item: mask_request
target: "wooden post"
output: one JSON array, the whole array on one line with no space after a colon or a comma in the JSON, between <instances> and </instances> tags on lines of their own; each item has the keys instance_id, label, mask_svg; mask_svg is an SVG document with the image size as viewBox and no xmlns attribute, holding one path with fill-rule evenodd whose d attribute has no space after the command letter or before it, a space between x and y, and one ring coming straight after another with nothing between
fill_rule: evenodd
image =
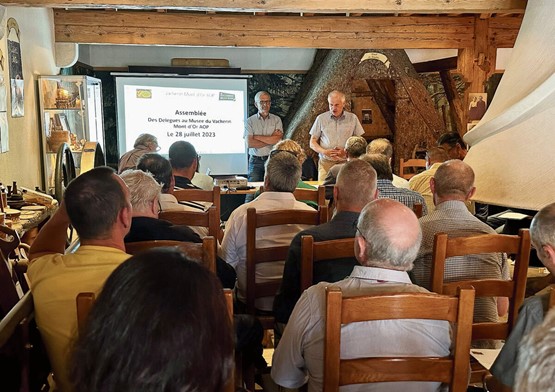
<instances>
[{"instance_id":1,"label":"wooden post","mask_svg":"<svg viewBox=\"0 0 555 392\"><path fill-rule=\"evenodd\" d=\"M496 56L497 48L491 44L491 39L489 35L489 19L484 19L476 18L475 22L474 41L474 45L472 48L460 49L458 56L458 68L467 82L463 103L463 118L464 129L458 131L463 135L466 131L466 125L468 121L469 93L479 93L485 91L485 83L495 70Z\"/></svg>"}]
</instances>

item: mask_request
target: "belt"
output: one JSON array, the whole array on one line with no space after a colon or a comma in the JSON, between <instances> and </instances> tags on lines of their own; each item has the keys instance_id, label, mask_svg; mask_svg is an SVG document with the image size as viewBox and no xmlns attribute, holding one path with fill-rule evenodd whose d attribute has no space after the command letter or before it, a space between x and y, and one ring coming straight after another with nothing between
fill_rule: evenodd
<instances>
[{"instance_id":1,"label":"belt","mask_svg":"<svg viewBox=\"0 0 555 392\"><path fill-rule=\"evenodd\" d=\"M255 155L251 156L254 159L263 160L261 161L266 161L269 157L269 155L265 156L253 156Z\"/></svg>"}]
</instances>

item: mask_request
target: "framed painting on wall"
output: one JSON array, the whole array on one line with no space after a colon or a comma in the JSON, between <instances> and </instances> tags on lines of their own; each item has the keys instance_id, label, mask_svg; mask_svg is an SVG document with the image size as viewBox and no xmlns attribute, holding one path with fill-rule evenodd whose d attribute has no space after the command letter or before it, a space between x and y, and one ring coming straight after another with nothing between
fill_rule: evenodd
<instances>
[{"instance_id":1,"label":"framed painting on wall","mask_svg":"<svg viewBox=\"0 0 555 392\"><path fill-rule=\"evenodd\" d=\"M8 57L11 93L12 112L11 115L15 118L24 116L24 85L21 54L20 39L20 31L17 22L14 18L9 18L7 22L7 35Z\"/></svg>"}]
</instances>

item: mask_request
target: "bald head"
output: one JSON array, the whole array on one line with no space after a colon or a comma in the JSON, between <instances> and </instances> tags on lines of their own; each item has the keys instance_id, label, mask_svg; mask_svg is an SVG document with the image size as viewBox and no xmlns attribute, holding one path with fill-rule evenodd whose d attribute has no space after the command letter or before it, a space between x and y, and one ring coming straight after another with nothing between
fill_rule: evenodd
<instances>
[{"instance_id":1,"label":"bald head","mask_svg":"<svg viewBox=\"0 0 555 392\"><path fill-rule=\"evenodd\" d=\"M436 201L436 205L443 201L452 200L466 201L472 196L475 190L474 185L474 181L475 177L472 168L467 164L462 161L455 159L447 161L440 165L433 178L430 185Z\"/></svg>"},{"instance_id":2,"label":"bald head","mask_svg":"<svg viewBox=\"0 0 555 392\"><path fill-rule=\"evenodd\" d=\"M336 207L337 211L351 211L360 212L365 205L376 198L377 178L376 171L366 162L359 160L352 160L343 165L338 174L336 184L334 188L334 200L337 202Z\"/></svg>"},{"instance_id":3,"label":"bald head","mask_svg":"<svg viewBox=\"0 0 555 392\"><path fill-rule=\"evenodd\" d=\"M359 233L355 242L355 252L357 259L362 265L390 269L405 271L411 270L421 244L422 235L420 226L415 214L406 206L391 199L378 199L367 204L361 212L358 222Z\"/></svg>"},{"instance_id":4,"label":"bald head","mask_svg":"<svg viewBox=\"0 0 555 392\"><path fill-rule=\"evenodd\" d=\"M530 228L531 239L539 258L552 275L555 275L555 202L544 207L536 214L532 220Z\"/></svg>"}]
</instances>

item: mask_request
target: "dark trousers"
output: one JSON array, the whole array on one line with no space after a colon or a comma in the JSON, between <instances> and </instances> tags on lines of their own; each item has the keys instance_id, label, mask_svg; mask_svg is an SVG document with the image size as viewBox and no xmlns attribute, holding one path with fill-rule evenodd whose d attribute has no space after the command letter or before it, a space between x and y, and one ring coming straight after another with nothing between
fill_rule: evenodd
<instances>
[{"instance_id":1,"label":"dark trousers","mask_svg":"<svg viewBox=\"0 0 555 392\"><path fill-rule=\"evenodd\" d=\"M268 156L265 157L251 156L249 158L248 173L249 171L248 178L248 182L259 182L264 181L265 169L265 164ZM253 195L248 194L250 195L246 195L245 202L249 202L254 199Z\"/></svg>"}]
</instances>

